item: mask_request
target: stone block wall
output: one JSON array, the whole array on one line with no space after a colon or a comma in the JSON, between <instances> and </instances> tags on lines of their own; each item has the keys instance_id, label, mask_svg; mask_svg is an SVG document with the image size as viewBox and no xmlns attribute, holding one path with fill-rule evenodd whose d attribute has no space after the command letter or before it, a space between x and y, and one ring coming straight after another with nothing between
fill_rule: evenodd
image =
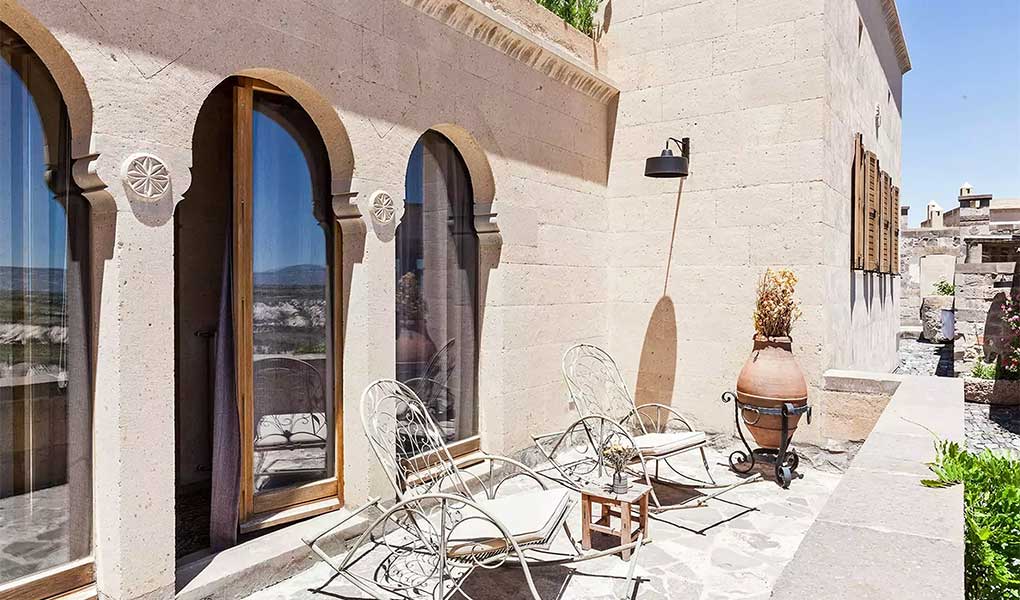
<instances>
[{"instance_id":1,"label":"stone block wall","mask_svg":"<svg viewBox=\"0 0 1020 600\"><path fill-rule=\"evenodd\" d=\"M867 143L882 153L883 166L898 179L900 75L879 2L707 0L703 2L614 2L605 42L612 56L609 72L621 89L609 177L610 285L609 328L612 347L639 399L671 403L709 431L732 432L731 412L719 400L720 392L731 389L750 350L756 283L767 266L795 270L804 315L793 330L795 350L818 402L822 373L830 367L890 370L896 366L897 288L894 277L866 278L850 271L850 176L854 132L864 131ZM692 138L691 172L679 194L676 181L643 178L644 159L659 153L667 136ZM821 443L822 425L818 422L798 436ZM875 136L875 103L882 103L885 126ZM861 18L867 30L859 40Z\"/></svg>"},{"instance_id":2,"label":"stone block wall","mask_svg":"<svg viewBox=\"0 0 1020 600\"><path fill-rule=\"evenodd\" d=\"M967 249L959 228L929 229L925 228L902 229L900 237L900 319L903 326L920 326L920 309L923 296L932 294L932 289L922 289L921 260L927 256L952 256L958 264L965 262ZM927 276L924 283L928 283Z\"/></svg>"},{"instance_id":3,"label":"stone block wall","mask_svg":"<svg viewBox=\"0 0 1020 600\"><path fill-rule=\"evenodd\" d=\"M889 276L867 277L849 271L850 170L853 134L859 130L898 179L900 75L879 0L615 0L607 14L601 46L559 23L529 0L339 0L325 4L251 0L117 3L94 0L0 0L0 15L39 51L68 95L76 169L94 205L97 273L94 484L103 499L94 516L99 595L113 600L171 598L174 590L175 320L174 233L174 209L189 196L196 118L211 89L233 74L264 78L294 96L319 124L331 161L335 210L343 221L344 317L343 380L344 502L353 507L389 487L371 461L360 423L358 396L369 381L394 375L394 243L370 218L369 196L378 189L402 198L409 152L421 134L432 127L449 136L465 155L476 192L475 223L487 231L481 278L479 385L481 446L488 452L513 452L531 445L530 434L560 428L573 416L558 369L564 349L580 341L606 346L619 361L638 400L670 403L711 433L732 433L732 408L719 402L750 353L755 285L767 266L795 270L804 316L792 334L820 416L797 437L812 444L860 434L841 407L821 396L822 373L831 368L890 369L895 363L898 293ZM120 176L126 159L138 151L154 154L166 164L172 180L167 198L150 204L129 196ZM659 153L667 136L692 138L691 175L684 182L644 178L644 159ZM875 105L882 105L883 127L871 129Z\"/></svg>"},{"instance_id":4,"label":"stone block wall","mask_svg":"<svg viewBox=\"0 0 1020 600\"><path fill-rule=\"evenodd\" d=\"M604 58L592 41L574 30L557 31L588 54L492 25L460 1L433 15L436 2L349 0L317 4L270 1L108 3L89 0L1 0L0 17L33 43L61 81L78 81L87 93L66 98L78 128L76 157L98 155L87 170L98 196L109 199L97 222L98 297L94 475L98 498L94 521L98 588L103 599L172 598L174 589L175 374L174 351L174 208L188 201L195 121L203 102L217 84L236 73L257 76L292 92L318 123L340 123L321 131L333 164L333 192L357 192L353 201L340 194L333 199L349 220L364 225L345 232L343 261L349 273L343 358L345 504L354 507L389 488L371 457L360 425L359 396L368 382L394 374L394 243L372 227L368 199L378 189L402 199L408 156L422 132L435 127L451 137L468 160L476 193L476 221L498 229L500 239L483 274L479 381L482 447L494 453L528 447L531 433L554 428L569 418L558 362L564 348L580 340L609 345L606 297L610 295L608 209L604 202L612 122L607 87L593 61ZM133 201L121 181L121 165L135 152L154 153L168 166L172 190L159 204ZM520 4L554 29L558 21L531 2ZM345 173L336 162L347 153L354 166ZM456 25L489 23L489 29L459 30Z\"/></svg>"},{"instance_id":5,"label":"stone block wall","mask_svg":"<svg viewBox=\"0 0 1020 600\"><path fill-rule=\"evenodd\" d=\"M1020 292L1020 263L968 263L957 265L955 310L956 322L955 369L957 373L968 374L978 359L1003 352L1007 347L1007 331L1001 319L1002 304L1009 295Z\"/></svg>"}]
</instances>

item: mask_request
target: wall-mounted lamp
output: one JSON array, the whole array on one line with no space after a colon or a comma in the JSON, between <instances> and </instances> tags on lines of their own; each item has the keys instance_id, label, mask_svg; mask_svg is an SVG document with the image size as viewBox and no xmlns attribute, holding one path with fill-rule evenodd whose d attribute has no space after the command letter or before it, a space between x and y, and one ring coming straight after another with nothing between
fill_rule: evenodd
<instances>
[{"instance_id":1,"label":"wall-mounted lamp","mask_svg":"<svg viewBox=\"0 0 1020 600\"><path fill-rule=\"evenodd\" d=\"M679 140L670 136L666 142L666 146L660 156L652 157L646 159L645 176L657 178L673 178L684 177L688 176L690 148L690 139L686 137ZM669 147L669 141L674 142L680 150L680 156L674 156Z\"/></svg>"}]
</instances>

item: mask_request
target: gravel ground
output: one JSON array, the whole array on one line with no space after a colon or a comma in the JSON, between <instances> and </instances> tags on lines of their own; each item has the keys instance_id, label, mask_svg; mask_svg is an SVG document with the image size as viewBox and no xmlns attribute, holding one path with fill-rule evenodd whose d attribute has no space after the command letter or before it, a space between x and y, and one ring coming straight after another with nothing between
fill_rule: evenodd
<instances>
[{"instance_id":1,"label":"gravel ground","mask_svg":"<svg viewBox=\"0 0 1020 600\"><path fill-rule=\"evenodd\" d=\"M1020 406L994 406L972 403L965 403L965 432L968 448L976 452L987 448L997 451L1008 451L1020 455ZM901 339L899 348L900 362L896 372L901 374L920 375L953 376L953 344L933 344L911 339Z\"/></svg>"},{"instance_id":2,"label":"gravel ground","mask_svg":"<svg viewBox=\"0 0 1020 600\"><path fill-rule=\"evenodd\" d=\"M1010 451L1020 457L1020 406L992 406L974 403L965 403L965 426L968 449L976 452L987 448L997 451Z\"/></svg>"},{"instance_id":3,"label":"gravel ground","mask_svg":"<svg viewBox=\"0 0 1020 600\"><path fill-rule=\"evenodd\" d=\"M895 372L903 374L922 375L953 376L953 344L934 344L912 339L901 339L899 343L899 365Z\"/></svg>"}]
</instances>

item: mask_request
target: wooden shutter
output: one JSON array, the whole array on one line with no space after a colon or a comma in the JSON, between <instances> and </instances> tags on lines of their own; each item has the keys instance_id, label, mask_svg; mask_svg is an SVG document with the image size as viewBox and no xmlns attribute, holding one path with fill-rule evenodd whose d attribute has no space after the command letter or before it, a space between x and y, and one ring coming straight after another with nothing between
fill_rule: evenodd
<instances>
[{"instance_id":1,"label":"wooden shutter","mask_svg":"<svg viewBox=\"0 0 1020 600\"><path fill-rule=\"evenodd\" d=\"M879 199L881 183L878 157L868 150L865 154L865 189L866 199L865 204L866 232L865 269L871 271L877 270L879 266Z\"/></svg>"},{"instance_id":2,"label":"wooden shutter","mask_svg":"<svg viewBox=\"0 0 1020 600\"><path fill-rule=\"evenodd\" d=\"M893 232L892 241L892 259L891 272L895 274L900 274L900 219L901 215L900 211L899 188L893 185L891 195Z\"/></svg>"},{"instance_id":3,"label":"wooden shutter","mask_svg":"<svg viewBox=\"0 0 1020 600\"><path fill-rule=\"evenodd\" d=\"M854 140L854 156L852 168L852 222L851 226L852 254L852 269L865 269L867 229L865 184L866 180L866 171L865 156L862 139L862 134L857 133Z\"/></svg>"},{"instance_id":4,"label":"wooden shutter","mask_svg":"<svg viewBox=\"0 0 1020 600\"><path fill-rule=\"evenodd\" d=\"M892 235L891 226L891 179L887 173L881 172L880 204L879 225L880 238L879 251L879 272L888 274L891 270L891 249L892 245L891 240Z\"/></svg>"}]
</instances>

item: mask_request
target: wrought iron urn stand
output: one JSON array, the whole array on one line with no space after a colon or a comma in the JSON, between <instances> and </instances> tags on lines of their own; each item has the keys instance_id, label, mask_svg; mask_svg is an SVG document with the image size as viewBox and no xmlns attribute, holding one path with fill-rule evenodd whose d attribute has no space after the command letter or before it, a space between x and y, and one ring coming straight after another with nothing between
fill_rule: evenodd
<instances>
[{"instance_id":1,"label":"wrought iron urn stand","mask_svg":"<svg viewBox=\"0 0 1020 600\"><path fill-rule=\"evenodd\" d=\"M790 445L792 435L789 429L789 417L798 416L806 413L807 423L810 424L812 411L810 405L798 406L788 403L776 408L761 407L740 402L733 392L725 392L722 396L723 403L734 402L735 420L737 431L746 451L738 450L731 453L728 460L731 468L738 473L747 473L751 471L758 460L774 465L775 481L783 488L788 488L794 476L794 472L799 464L799 457ZM742 421L753 426L762 415L781 417L781 439L779 448L770 448L760 447L752 449L743 432ZM742 415L742 411L756 414L753 421Z\"/></svg>"}]
</instances>

